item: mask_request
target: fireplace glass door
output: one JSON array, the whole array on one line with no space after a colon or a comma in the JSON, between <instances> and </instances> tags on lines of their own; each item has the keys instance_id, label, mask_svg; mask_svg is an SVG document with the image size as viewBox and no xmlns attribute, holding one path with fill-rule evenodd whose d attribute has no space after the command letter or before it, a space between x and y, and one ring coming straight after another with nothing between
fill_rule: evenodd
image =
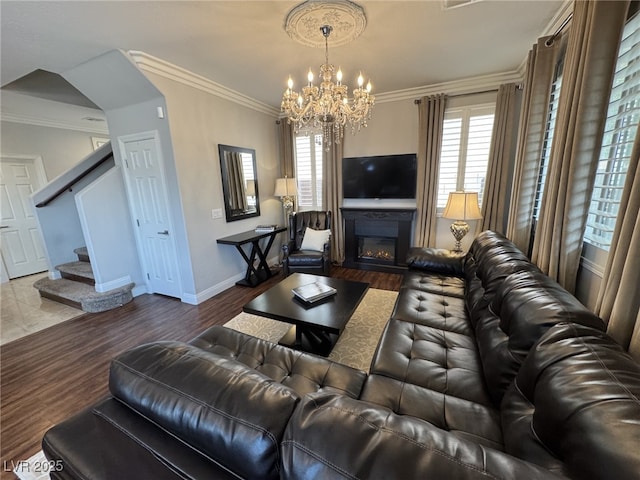
<instances>
[{"instance_id":1,"label":"fireplace glass door","mask_svg":"<svg viewBox=\"0 0 640 480\"><path fill-rule=\"evenodd\" d=\"M395 264L396 246L396 239L392 238L368 236L358 236L358 256L357 260L360 261L387 264L387 263L391 265Z\"/></svg>"}]
</instances>

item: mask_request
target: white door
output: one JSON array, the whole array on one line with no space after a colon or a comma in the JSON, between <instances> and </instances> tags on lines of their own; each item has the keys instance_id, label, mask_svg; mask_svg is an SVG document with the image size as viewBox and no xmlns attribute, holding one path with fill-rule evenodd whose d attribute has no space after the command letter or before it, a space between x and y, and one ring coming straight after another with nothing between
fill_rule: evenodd
<instances>
[{"instance_id":1,"label":"white door","mask_svg":"<svg viewBox=\"0 0 640 480\"><path fill-rule=\"evenodd\" d=\"M140 252L151 292L181 298L181 289L177 265L177 257L168 207L168 200L159 145L154 133L143 135L130 136L119 139L125 167L126 182L137 227L136 231Z\"/></svg>"},{"instance_id":2,"label":"white door","mask_svg":"<svg viewBox=\"0 0 640 480\"><path fill-rule=\"evenodd\" d=\"M31 208L29 196L42 186L42 181L37 172L34 160L7 157L3 157L0 163L0 208L1 212L0 227L0 248L9 278L14 278L41 272L47 270L46 258L36 218Z\"/></svg>"}]
</instances>

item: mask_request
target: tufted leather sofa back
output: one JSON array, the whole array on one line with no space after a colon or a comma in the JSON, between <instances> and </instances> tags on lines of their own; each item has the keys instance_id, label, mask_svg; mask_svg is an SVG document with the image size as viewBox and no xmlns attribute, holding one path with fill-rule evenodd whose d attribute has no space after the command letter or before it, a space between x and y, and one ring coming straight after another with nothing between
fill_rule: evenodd
<instances>
[{"instance_id":1,"label":"tufted leather sofa back","mask_svg":"<svg viewBox=\"0 0 640 480\"><path fill-rule=\"evenodd\" d=\"M290 223L289 227L290 242L294 242L296 250L300 249L306 228L308 227L317 230L326 230L331 228L331 211L304 211L302 212L297 212L288 219Z\"/></svg>"},{"instance_id":2,"label":"tufted leather sofa back","mask_svg":"<svg viewBox=\"0 0 640 480\"><path fill-rule=\"evenodd\" d=\"M529 271L539 271L538 267L532 263L511 241L498 232L490 231L484 231L475 238L465 260L465 272L468 292L467 303L470 312L484 308L489 304L504 279L513 273L524 270ZM472 314L471 320L474 324L476 320Z\"/></svg>"},{"instance_id":3,"label":"tufted leather sofa back","mask_svg":"<svg viewBox=\"0 0 640 480\"><path fill-rule=\"evenodd\" d=\"M490 395L495 405L499 406L505 391L513 380L529 350L550 327L562 321L570 321L604 330L604 322L588 310L556 282L544 274L509 240L501 234L493 231L485 231L476 237L465 259L466 304L470 320L474 328L484 374Z\"/></svg>"},{"instance_id":4,"label":"tufted leather sofa back","mask_svg":"<svg viewBox=\"0 0 640 480\"><path fill-rule=\"evenodd\" d=\"M110 371L109 388L114 396L134 410L182 440L193 448L242 478L279 479L280 457L279 447L286 424L301 398L295 391L240 363L180 342L159 342L140 346L128 351L113 360Z\"/></svg>"},{"instance_id":5,"label":"tufted leather sofa back","mask_svg":"<svg viewBox=\"0 0 640 480\"><path fill-rule=\"evenodd\" d=\"M526 358L515 380L506 393L501 408L505 449L509 453L573 478L608 479L637 479L640 473L640 365L606 334L598 329L571 323L560 323L547 331Z\"/></svg>"},{"instance_id":6,"label":"tufted leather sofa back","mask_svg":"<svg viewBox=\"0 0 640 480\"><path fill-rule=\"evenodd\" d=\"M478 316L475 331L486 381L494 404L499 405L506 390L515 377L530 349L549 328L558 323L568 321L590 326L601 330L605 328L603 321L584 306L557 283L539 271L529 271L523 270L506 277L499 286L487 309Z\"/></svg>"},{"instance_id":7,"label":"tufted leather sofa back","mask_svg":"<svg viewBox=\"0 0 640 480\"><path fill-rule=\"evenodd\" d=\"M324 358L282 346L220 326L212 326L189 343L205 351L236 360L280 383L292 389L301 396L309 393L322 392L337 393L357 398L365 380L365 373L342 364L332 362Z\"/></svg>"}]
</instances>

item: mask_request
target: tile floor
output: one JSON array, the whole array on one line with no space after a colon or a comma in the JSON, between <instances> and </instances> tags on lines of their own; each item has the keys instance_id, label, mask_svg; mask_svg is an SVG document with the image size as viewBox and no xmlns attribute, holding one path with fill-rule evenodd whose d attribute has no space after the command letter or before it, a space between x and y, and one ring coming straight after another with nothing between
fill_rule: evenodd
<instances>
[{"instance_id":1,"label":"tile floor","mask_svg":"<svg viewBox=\"0 0 640 480\"><path fill-rule=\"evenodd\" d=\"M37 280L47 276L47 272L19 278L0 285L0 345L20 338L85 313L81 310L40 297L38 292L32 285Z\"/></svg>"}]
</instances>

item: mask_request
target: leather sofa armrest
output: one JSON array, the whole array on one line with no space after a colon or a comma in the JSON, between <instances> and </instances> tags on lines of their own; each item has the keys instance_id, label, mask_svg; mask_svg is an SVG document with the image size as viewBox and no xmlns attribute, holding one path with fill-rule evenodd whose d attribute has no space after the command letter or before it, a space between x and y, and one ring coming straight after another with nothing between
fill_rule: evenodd
<instances>
[{"instance_id":1,"label":"leather sofa armrest","mask_svg":"<svg viewBox=\"0 0 640 480\"><path fill-rule=\"evenodd\" d=\"M468 479L493 478L525 478L530 480L559 478L546 469L468 440L407 415L397 415L385 408L366 402L332 394L312 394L305 396L291 418L281 445L282 457L282 479L334 478L445 478Z\"/></svg>"},{"instance_id":2,"label":"leather sofa armrest","mask_svg":"<svg viewBox=\"0 0 640 480\"><path fill-rule=\"evenodd\" d=\"M444 249L433 248L411 247L407 255L407 265L409 269L425 270L443 274L457 276L461 277L464 276L464 262L465 254L454 252Z\"/></svg>"},{"instance_id":3,"label":"leather sofa armrest","mask_svg":"<svg viewBox=\"0 0 640 480\"><path fill-rule=\"evenodd\" d=\"M114 397L156 424L242 478L279 478L279 445L287 423L300 398L295 391L237 361L204 351L194 346L178 342L159 342L140 346L122 354L112 361L109 379L109 387Z\"/></svg>"}]
</instances>

